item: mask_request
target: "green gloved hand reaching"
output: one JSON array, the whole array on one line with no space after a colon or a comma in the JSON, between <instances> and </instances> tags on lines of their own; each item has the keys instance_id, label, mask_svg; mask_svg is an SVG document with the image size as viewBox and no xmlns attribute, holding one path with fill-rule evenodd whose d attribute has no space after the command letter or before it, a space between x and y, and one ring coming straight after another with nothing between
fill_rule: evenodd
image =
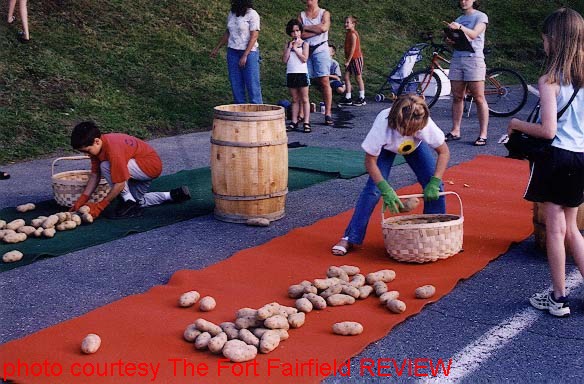
<instances>
[{"instance_id":1,"label":"green gloved hand reaching","mask_svg":"<svg viewBox=\"0 0 584 384\"><path fill-rule=\"evenodd\" d=\"M432 176L430 180L424 189L423 193L424 195L424 200L427 201L431 201L438 200L440 191L441 179L434 176Z\"/></svg>"},{"instance_id":2,"label":"green gloved hand reaching","mask_svg":"<svg viewBox=\"0 0 584 384\"><path fill-rule=\"evenodd\" d=\"M389 207L390 212L394 214L399 213L399 209L404 207L402 202L398 197L393 188L384 180L382 180L376 184L381 193L383 200L383 212Z\"/></svg>"}]
</instances>

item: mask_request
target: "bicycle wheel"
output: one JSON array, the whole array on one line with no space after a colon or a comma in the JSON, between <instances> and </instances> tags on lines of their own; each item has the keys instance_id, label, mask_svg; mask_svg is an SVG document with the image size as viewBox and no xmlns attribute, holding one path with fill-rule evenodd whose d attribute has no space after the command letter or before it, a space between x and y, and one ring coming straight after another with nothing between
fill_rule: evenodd
<instances>
[{"instance_id":1,"label":"bicycle wheel","mask_svg":"<svg viewBox=\"0 0 584 384\"><path fill-rule=\"evenodd\" d=\"M505 117L513 115L523 108L527 100L528 91L526 82L520 74L513 70L502 68L494 68L488 70L485 82L485 96L490 113L495 116Z\"/></svg>"},{"instance_id":2,"label":"bicycle wheel","mask_svg":"<svg viewBox=\"0 0 584 384\"><path fill-rule=\"evenodd\" d=\"M399 96L403 94L414 94L422 96L423 95L429 108L431 108L436 102L441 93L442 85L440 78L435 72L431 72L429 68L417 71L411 74L402 81L398 90L397 95Z\"/></svg>"}]
</instances>

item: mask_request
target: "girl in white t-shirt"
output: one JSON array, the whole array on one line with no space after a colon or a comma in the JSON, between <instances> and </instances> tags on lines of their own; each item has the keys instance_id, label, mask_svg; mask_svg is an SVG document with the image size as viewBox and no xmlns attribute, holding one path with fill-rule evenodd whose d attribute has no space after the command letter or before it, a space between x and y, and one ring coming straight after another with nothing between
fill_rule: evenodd
<instances>
[{"instance_id":1,"label":"girl in white t-shirt","mask_svg":"<svg viewBox=\"0 0 584 384\"><path fill-rule=\"evenodd\" d=\"M293 39L285 44L282 60L287 64L287 74L286 79L289 90L293 100L292 105L291 118L291 122L287 127L287 131L297 130L298 122L298 115L304 115L303 132L307 133L311 132L310 117L309 88L310 83L308 75L308 71L307 62L309 54L309 45L301 37L303 29L303 25L298 19L290 19L286 27L286 33Z\"/></svg>"},{"instance_id":2,"label":"girl in white t-shirt","mask_svg":"<svg viewBox=\"0 0 584 384\"><path fill-rule=\"evenodd\" d=\"M423 189L425 203L423 213L445 213L445 197L439 196L442 186L441 180L450 157L444 134L429 116L429 110L422 97L411 95L405 95L398 98L393 104L392 108L381 111L376 118L371 129L363 142L361 147L366 151L365 166L370 176L357 201L354 213L343 237L332 249L333 255L344 256L352 246L362 244L371 215L381 195L384 209L388 208L393 213L397 213L403 205L394 190L387 182L395 156L399 154L403 156L414 172ZM439 155L435 161L431 148Z\"/></svg>"}]
</instances>

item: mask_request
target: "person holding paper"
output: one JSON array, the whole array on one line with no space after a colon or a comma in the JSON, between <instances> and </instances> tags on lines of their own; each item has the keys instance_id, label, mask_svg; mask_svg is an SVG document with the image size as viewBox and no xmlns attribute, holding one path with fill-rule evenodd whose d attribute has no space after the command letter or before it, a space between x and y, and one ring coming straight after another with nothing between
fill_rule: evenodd
<instances>
[{"instance_id":1,"label":"person holding paper","mask_svg":"<svg viewBox=\"0 0 584 384\"><path fill-rule=\"evenodd\" d=\"M488 15L478 10L479 0L460 0L459 5L464 13L454 21L446 24L452 33L461 32L470 42L471 50L459 50L460 46L453 40L447 37L446 42L452 45L454 49L449 74L453 99L452 110L453 128L446 136L446 141L461 140L461 125L464 106L465 93L469 92L473 95L477 108L480 131L478 138L474 142L474 146L483 146L487 144L488 119L489 115L488 106L484 94L484 84L486 72L486 67L483 50L485 39L485 33L488 22Z\"/></svg>"}]
</instances>

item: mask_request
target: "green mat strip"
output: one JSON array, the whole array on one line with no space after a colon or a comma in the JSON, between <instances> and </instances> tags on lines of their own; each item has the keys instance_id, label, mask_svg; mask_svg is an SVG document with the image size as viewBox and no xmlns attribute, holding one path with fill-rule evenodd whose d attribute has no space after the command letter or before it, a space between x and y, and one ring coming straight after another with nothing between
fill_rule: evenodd
<instances>
[{"instance_id":1,"label":"green mat strip","mask_svg":"<svg viewBox=\"0 0 584 384\"><path fill-rule=\"evenodd\" d=\"M114 220L105 218L107 211L116 207L111 205L103 215L91 225L84 225L71 231L58 232L54 239L30 238L24 242L16 244L0 244L0 255L15 249L21 251L25 256L21 261L14 263L0 263L0 272L26 265L46 256L57 256L120 238L132 233L142 232L211 213L214 208L210 167L181 171L177 173L160 177L154 181L152 187L152 191L166 191L181 185L188 185L192 199L181 204L165 204L145 209L142 217L130 219ZM301 189L338 177L347 178L356 177L365 173L363 161L364 157L363 152L323 148L307 147L291 150L289 154L290 165L288 187L290 192ZM56 204L54 200L39 202L34 212L18 213L13 207L0 210L0 218L8 222L17 218L23 218L28 223L33 219L42 215L46 216L66 209Z\"/></svg>"}]
</instances>

